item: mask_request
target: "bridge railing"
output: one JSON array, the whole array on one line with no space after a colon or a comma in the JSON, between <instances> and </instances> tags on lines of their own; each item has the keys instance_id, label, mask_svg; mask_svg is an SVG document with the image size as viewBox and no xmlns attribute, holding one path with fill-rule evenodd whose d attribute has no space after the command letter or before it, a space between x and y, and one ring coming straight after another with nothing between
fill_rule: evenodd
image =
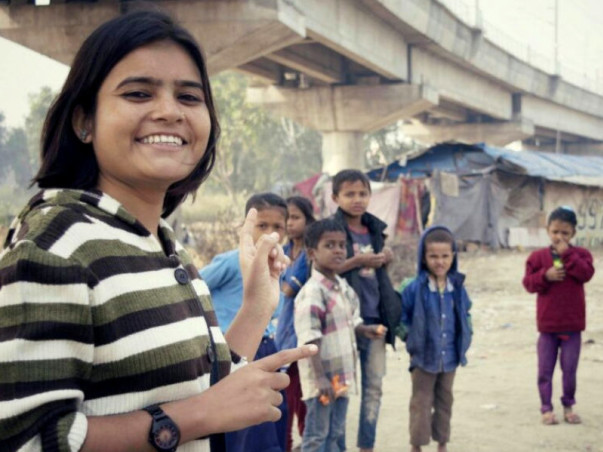
<instances>
[{"instance_id":1,"label":"bridge railing","mask_svg":"<svg viewBox=\"0 0 603 452\"><path fill-rule=\"evenodd\" d=\"M600 70L594 74L576 70L580 65L569 62L564 58L563 62L555 63L554 57L545 55L513 37L489 21L484 19L476 3L469 3L465 0L435 0L447 8L452 14L468 26L481 29L489 41L518 58L533 66L550 74L557 74L570 83L596 93L603 94L603 74Z\"/></svg>"}]
</instances>

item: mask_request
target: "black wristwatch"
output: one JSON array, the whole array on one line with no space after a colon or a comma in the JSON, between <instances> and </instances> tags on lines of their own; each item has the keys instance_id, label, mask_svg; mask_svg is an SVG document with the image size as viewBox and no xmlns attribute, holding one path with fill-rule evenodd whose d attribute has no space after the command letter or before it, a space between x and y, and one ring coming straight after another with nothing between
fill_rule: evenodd
<instances>
[{"instance_id":1,"label":"black wristwatch","mask_svg":"<svg viewBox=\"0 0 603 452\"><path fill-rule=\"evenodd\" d=\"M154 404L142 409L149 413L153 419L148 438L149 443L158 451L163 452L175 452L180 440L180 432L178 427L174 421L162 410L158 404Z\"/></svg>"}]
</instances>

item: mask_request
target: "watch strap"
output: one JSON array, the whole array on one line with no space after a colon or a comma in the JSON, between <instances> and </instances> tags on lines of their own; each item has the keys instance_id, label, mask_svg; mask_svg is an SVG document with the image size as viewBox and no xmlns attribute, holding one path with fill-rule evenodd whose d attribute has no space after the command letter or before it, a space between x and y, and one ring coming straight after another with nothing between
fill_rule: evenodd
<instances>
[{"instance_id":1,"label":"watch strap","mask_svg":"<svg viewBox=\"0 0 603 452\"><path fill-rule=\"evenodd\" d=\"M156 450L161 451L167 451L165 450L175 451L179 442L179 438L180 432L178 426L174 422L162 409L159 404L153 404L143 408L143 410L150 414L152 418L152 422L151 427L149 433L149 442ZM165 449L155 443L154 438L154 429L155 425L164 422L169 422L173 427L177 435L176 443L174 447L169 449Z\"/></svg>"},{"instance_id":2,"label":"watch strap","mask_svg":"<svg viewBox=\"0 0 603 452\"><path fill-rule=\"evenodd\" d=\"M161 408L159 404L153 404L143 408L143 410L150 414L153 418L154 419L158 420L168 416L165 413Z\"/></svg>"}]
</instances>

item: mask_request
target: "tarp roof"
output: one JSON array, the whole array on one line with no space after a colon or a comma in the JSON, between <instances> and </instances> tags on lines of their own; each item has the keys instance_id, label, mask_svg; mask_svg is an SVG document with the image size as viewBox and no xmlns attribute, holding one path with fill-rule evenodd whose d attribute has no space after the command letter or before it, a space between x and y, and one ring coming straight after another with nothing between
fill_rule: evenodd
<instances>
[{"instance_id":1,"label":"tarp roof","mask_svg":"<svg viewBox=\"0 0 603 452\"><path fill-rule=\"evenodd\" d=\"M410 177L422 177L429 176L436 170L466 175L482 173L496 169L512 173L588 186L603 186L603 157L570 155L533 151L516 151L488 146L483 143L472 145L460 143L443 143L431 147L420 154L411 156L405 161L396 161L386 167L368 171L369 178L376 180L395 180L401 175L406 175ZM386 177L382 177L384 168L386 172Z\"/></svg>"},{"instance_id":2,"label":"tarp roof","mask_svg":"<svg viewBox=\"0 0 603 452\"><path fill-rule=\"evenodd\" d=\"M603 157L560 154L534 151L522 151L518 152L510 150L490 147L479 143L476 147L480 147L489 155L496 159L498 168L535 177L541 177L549 180L567 182L581 185L598 186L603 186Z\"/></svg>"}]
</instances>

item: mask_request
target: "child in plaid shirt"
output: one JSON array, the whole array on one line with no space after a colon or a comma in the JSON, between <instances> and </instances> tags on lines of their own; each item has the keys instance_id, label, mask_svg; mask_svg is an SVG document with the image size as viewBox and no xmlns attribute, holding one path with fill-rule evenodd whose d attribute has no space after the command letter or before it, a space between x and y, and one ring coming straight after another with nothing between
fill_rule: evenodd
<instances>
[{"instance_id":1,"label":"child in plaid shirt","mask_svg":"<svg viewBox=\"0 0 603 452\"><path fill-rule=\"evenodd\" d=\"M298 362L303 395L307 406L307 412L301 450L305 452L321 451L336 452L345 450L345 421L348 403L347 391L356 389L356 334L372 338L381 337L386 329L383 325L364 325L360 316L358 297L349 284L337 275L337 270L346 259L346 235L343 226L332 218L313 223L307 228L304 239L307 253L313 265L311 277L302 288L295 299L295 327L299 344L316 344L319 348L319 353L308 360Z\"/></svg>"}]
</instances>

